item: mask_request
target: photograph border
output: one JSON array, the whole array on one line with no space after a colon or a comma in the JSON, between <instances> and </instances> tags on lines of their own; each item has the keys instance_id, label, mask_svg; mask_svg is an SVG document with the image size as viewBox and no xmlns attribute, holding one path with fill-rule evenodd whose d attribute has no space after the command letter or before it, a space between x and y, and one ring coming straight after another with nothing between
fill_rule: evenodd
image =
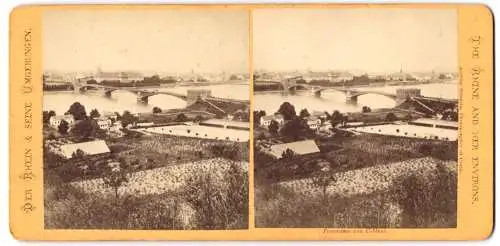
<instances>
[{"instance_id":1,"label":"photograph border","mask_svg":"<svg viewBox=\"0 0 500 246\"><path fill-rule=\"evenodd\" d=\"M9 138L10 228L12 234L16 239L25 240L230 240L478 240L488 238L493 230L494 199L493 192L494 165L493 154L494 141L493 126L494 121L493 32L493 14L486 5L476 4L280 4L226 5L108 5L22 5L13 10L10 17L10 99L9 120L10 134ZM459 143L457 228L447 229L421 229L345 228L255 228L254 209L253 130L253 115L250 113L250 129L249 204L249 230L192 230L188 231L174 230L45 230L43 210L42 137L42 85L41 81L42 67L42 26L43 12L47 10L75 10L80 9L91 10L154 9L191 9L193 8L242 8L249 11L249 73L253 75L252 32L252 10L266 8L409 8L456 9L458 24L458 46L460 79L459 84ZM253 113L253 81L250 80L250 109Z\"/></svg>"}]
</instances>

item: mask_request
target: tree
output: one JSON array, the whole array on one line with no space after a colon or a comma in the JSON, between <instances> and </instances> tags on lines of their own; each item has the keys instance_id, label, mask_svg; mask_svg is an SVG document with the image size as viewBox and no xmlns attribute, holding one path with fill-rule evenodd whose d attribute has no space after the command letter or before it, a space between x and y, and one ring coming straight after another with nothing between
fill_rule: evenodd
<instances>
[{"instance_id":1,"label":"tree","mask_svg":"<svg viewBox=\"0 0 500 246\"><path fill-rule=\"evenodd\" d=\"M131 114L131 112L127 110L125 110L122 115L121 118L122 125L124 128L128 126L129 124L133 124L133 123L137 122L137 117Z\"/></svg>"},{"instance_id":2,"label":"tree","mask_svg":"<svg viewBox=\"0 0 500 246\"><path fill-rule=\"evenodd\" d=\"M273 120L272 120L269 125L268 128L269 132L274 135L277 135L278 133L279 127L279 123L277 121Z\"/></svg>"},{"instance_id":3,"label":"tree","mask_svg":"<svg viewBox=\"0 0 500 246\"><path fill-rule=\"evenodd\" d=\"M81 159L83 159L86 155L86 154L83 150L79 149L76 150L76 151L72 153L72 158Z\"/></svg>"},{"instance_id":4,"label":"tree","mask_svg":"<svg viewBox=\"0 0 500 246\"><path fill-rule=\"evenodd\" d=\"M72 132L74 135L80 137L85 140L88 139L95 137L97 132L99 128L96 121L91 119L85 119L87 120L82 120L80 121L73 127Z\"/></svg>"},{"instance_id":5,"label":"tree","mask_svg":"<svg viewBox=\"0 0 500 246\"><path fill-rule=\"evenodd\" d=\"M291 104L288 102L283 102L285 103L281 104L280 108L278 109L278 113L282 114L284 118L284 120L289 120L293 119L296 115L295 107Z\"/></svg>"},{"instance_id":6,"label":"tree","mask_svg":"<svg viewBox=\"0 0 500 246\"><path fill-rule=\"evenodd\" d=\"M370 107L366 106L363 106L362 109L363 114L364 113L368 113L372 111Z\"/></svg>"},{"instance_id":7,"label":"tree","mask_svg":"<svg viewBox=\"0 0 500 246\"><path fill-rule=\"evenodd\" d=\"M111 169L108 166L108 169L103 178L104 185L113 189L115 194L115 203L117 203L119 194L118 195L119 188L123 185L128 182L128 176L126 172L121 168Z\"/></svg>"},{"instance_id":8,"label":"tree","mask_svg":"<svg viewBox=\"0 0 500 246\"><path fill-rule=\"evenodd\" d=\"M48 124L50 120L51 117L56 116L56 115L55 111L51 110L49 111L43 111L43 122L44 124Z\"/></svg>"},{"instance_id":9,"label":"tree","mask_svg":"<svg viewBox=\"0 0 500 246\"><path fill-rule=\"evenodd\" d=\"M310 114L307 109L306 110L305 108L301 110L299 114L299 117L302 119L306 118L310 116Z\"/></svg>"},{"instance_id":10,"label":"tree","mask_svg":"<svg viewBox=\"0 0 500 246\"><path fill-rule=\"evenodd\" d=\"M58 132L63 135L67 134L67 132L69 128L69 123L64 120L62 120L59 125L58 128Z\"/></svg>"},{"instance_id":11,"label":"tree","mask_svg":"<svg viewBox=\"0 0 500 246\"><path fill-rule=\"evenodd\" d=\"M294 151L288 148L284 151L283 151L282 155L282 159L287 160L292 160L296 155Z\"/></svg>"},{"instance_id":12,"label":"tree","mask_svg":"<svg viewBox=\"0 0 500 246\"><path fill-rule=\"evenodd\" d=\"M48 111L43 111L43 115L42 113L43 117L42 116L43 121L42 119L43 124L48 124L49 122L50 117L49 116L48 117L49 113Z\"/></svg>"},{"instance_id":13,"label":"tree","mask_svg":"<svg viewBox=\"0 0 500 246\"><path fill-rule=\"evenodd\" d=\"M309 128L307 124L301 119L297 117L295 117L284 125L281 130L281 134L285 136L291 137L296 140L300 138L299 137L307 135Z\"/></svg>"},{"instance_id":14,"label":"tree","mask_svg":"<svg viewBox=\"0 0 500 246\"><path fill-rule=\"evenodd\" d=\"M162 112L162 110L158 107L154 107L153 109L153 113L156 114L158 114Z\"/></svg>"},{"instance_id":15,"label":"tree","mask_svg":"<svg viewBox=\"0 0 500 246\"><path fill-rule=\"evenodd\" d=\"M316 176L313 177L312 180L313 185L321 189L322 190L323 202L323 206L326 210L328 214L329 209L327 209L328 205L327 203L328 199L327 195L327 189L329 185L336 181L336 179L334 175L334 173L330 167L326 167L325 169L321 170L321 173Z\"/></svg>"},{"instance_id":16,"label":"tree","mask_svg":"<svg viewBox=\"0 0 500 246\"><path fill-rule=\"evenodd\" d=\"M253 116L254 124L259 125L260 123L260 118L266 115L266 112L263 110L259 110L261 111L253 111Z\"/></svg>"},{"instance_id":17,"label":"tree","mask_svg":"<svg viewBox=\"0 0 500 246\"><path fill-rule=\"evenodd\" d=\"M396 121L397 119L396 115L392 112L391 112L387 114L385 120L386 121L393 122L391 121Z\"/></svg>"},{"instance_id":18,"label":"tree","mask_svg":"<svg viewBox=\"0 0 500 246\"><path fill-rule=\"evenodd\" d=\"M84 106L78 102L76 102L72 104L67 112L69 114L73 115L74 119L77 120L82 120L86 118L87 118L86 111Z\"/></svg>"},{"instance_id":19,"label":"tree","mask_svg":"<svg viewBox=\"0 0 500 246\"><path fill-rule=\"evenodd\" d=\"M177 115L176 120L176 121L180 122L184 122L188 120L187 116L185 114L181 113Z\"/></svg>"},{"instance_id":20,"label":"tree","mask_svg":"<svg viewBox=\"0 0 500 246\"><path fill-rule=\"evenodd\" d=\"M332 127L333 125L334 127L340 123L342 123L344 119L344 116L337 110L336 110L332 113L331 118Z\"/></svg>"},{"instance_id":21,"label":"tree","mask_svg":"<svg viewBox=\"0 0 500 246\"><path fill-rule=\"evenodd\" d=\"M89 113L90 118L94 119L95 118L99 118L101 116L97 109L93 109L90 113L90 115Z\"/></svg>"}]
</instances>

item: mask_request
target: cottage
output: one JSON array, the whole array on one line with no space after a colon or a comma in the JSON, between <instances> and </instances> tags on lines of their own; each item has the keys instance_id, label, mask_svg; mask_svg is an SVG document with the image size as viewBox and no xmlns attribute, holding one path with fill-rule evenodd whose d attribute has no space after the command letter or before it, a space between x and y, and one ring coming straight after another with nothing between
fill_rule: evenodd
<instances>
[{"instance_id":1,"label":"cottage","mask_svg":"<svg viewBox=\"0 0 500 246\"><path fill-rule=\"evenodd\" d=\"M112 122L109 118L105 117L100 117L95 119L100 129L107 130L112 126Z\"/></svg>"},{"instance_id":2,"label":"cottage","mask_svg":"<svg viewBox=\"0 0 500 246\"><path fill-rule=\"evenodd\" d=\"M315 142L314 140L305 140L301 141L298 141L289 143L277 144L270 146L269 151L270 154L277 158L281 158L284 152L288 149L292 150L296 155L304 155L309 154L316 153L320 152L319 148Z\"/></svg>"},{"instance_id":3,"label":"cottage","mask_svg":"<svg viewBox=\"0 0 500 246\"><path fill-rule=\"evenodd\" d=\"M320 119L316 117L311 116L306 118L306 122L310 129L317 131L321 125L321 121Z\"/></svg>"},{"instance_id":4,"label":"cottage","mask_svg":"<svg viewBox=\"0 0 500 246\"><path fill-rule=\"evenodd\" d=\"M95 155L108 153L111 151L110 150L104 140L97 140L93 141L77 143L65 144L60 146L59 148L60 150L58 154L68 159L72 158L73 156L77 151L77 150L81 150L85 155Z\"/></svg>"},{"instance_id":5,"label":"cottage","mask_svg":"<svg viewBox=\"0 0 500 246\"><path fill-rule=\"evenodd\" d=\"M59 116L53 116L49 119L49 123L51 127L56 128L58 128L60 124L62 121L66 121L70 127L74 125L75 123L74 117L71 115L61 115Z\"/></svg>"}]
</instances>

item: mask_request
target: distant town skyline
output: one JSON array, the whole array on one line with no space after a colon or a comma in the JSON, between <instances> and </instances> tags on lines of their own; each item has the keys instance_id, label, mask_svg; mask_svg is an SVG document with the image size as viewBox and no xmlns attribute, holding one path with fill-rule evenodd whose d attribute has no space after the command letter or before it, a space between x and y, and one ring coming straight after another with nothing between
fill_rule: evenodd
<instances>
[{"instance_id":1,"label":"distant town skyline","mask_svg":"<svg viewBox=\"0 0 500 246\"><path fill-rule=\"evenodd\" d=\"M45 12L43 21L44 71L53 71L62 72L95 71L99 68L103 71L135 71L145 73L188 73L192 71L196 73L248 73L248 11L231 9L197 9L187 10L172 9L168 10L99 10L71 11L57 10Z\"/></svg>"},{"instance_id":2,"label":"distant town skyline","mask_svg":"<svg viewBox=\"0 0 500 246\"><path fill-rule=\"evenodd\" d=\"M372 8L350 9L258 9L253 11L253 35L254 67L256 71L263 70L278 72L300 70L324 71L332 70L363 71L369 73L387 73L403 71L408 72L458 72L457 19L455 9L432 9Z\"/></svg>"}]
</instances>

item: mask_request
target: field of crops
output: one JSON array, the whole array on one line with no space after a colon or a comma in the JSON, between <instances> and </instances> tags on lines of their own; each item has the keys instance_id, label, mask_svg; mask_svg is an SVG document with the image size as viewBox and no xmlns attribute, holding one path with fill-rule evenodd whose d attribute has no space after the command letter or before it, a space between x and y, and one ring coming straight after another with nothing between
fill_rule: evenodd
<instances>
[{"instance_id":1,"label":"field of crops","mask_svg":"<svg viewBox=\"0 0 500 246\"><path fill-rule=\"evenodd\" d=\"M344 172L339 172L334 175L335 181L330 184L327 189L327 193L330 195L347 197L370 194L379 191L384 191L390 188L396 178L409 175L414 173L420 176L433 176L438 163L444 164L448 169L456 171L457 162L453 161L443 161L429 157L424 158L420 158L407 160L386 165L373 166ZM321 187L315 186L311 178L307 178L297 180L282 182L278 185L286 187L295 192L307 196L316 196L321 195Z\"/></svg>"},{"instance_id":2,"label":"field of crops","mask_svg":"<svg viewBox=\"0 0 500 246\"><path fill-rule=\"evenodd\" d=\"M222 158L213 158L180 165L175 165L141 171L130 173L128 182L119 188L119 194L137 195L160 194L167 192L172 192L183 187L190 178L199 173L207 173L211 175L216 184L224 185L224 182L216 182L223 179L230 167L230 161ZM105 187L102 179L91 179L82 181L72 182L71 185L75 187L80 188L86 193L101 194L108 194L114 191L110 188ZM248 170L248 162L238 162L239 166L244 170Z\"/></svg>"}]
</instances>

